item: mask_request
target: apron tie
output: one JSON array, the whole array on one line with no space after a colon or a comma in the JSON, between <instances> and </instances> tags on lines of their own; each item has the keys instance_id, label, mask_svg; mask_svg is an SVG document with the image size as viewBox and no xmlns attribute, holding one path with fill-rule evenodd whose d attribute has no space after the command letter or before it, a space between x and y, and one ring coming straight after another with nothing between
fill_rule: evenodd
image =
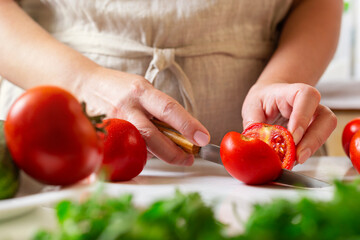
<instances>
[{"instance_id":1,"label":"apron tie","mask_svg":"<svg viewBox=\"0 0 360 240\"><path fill-rule=\"evenodd\" d=\"M178 80L180 93L182 97L184 104L185 109L194 115L196 113L194 96L190 80L180 66L176 63L175 58L175 49L171 48L160 49L155 47L153 53L153 58L150 63L150 64L145 74L145 78L152 84L153 84L159 72L163 71L167 69L171 71L175 76Z\"/></svg>"},{"instance_id":2,"label":"apron tie","mask_svg":"<svg viewBox=\"0 0 360 240\"><path fill-rule=\"evenodd\" d=\"M271 41L239 41L211 42L173 48L156 48L145 45L139 42L120 37L116 37L111 35L80 33L58 33L53 35L55 38L82 53L92 53L128 59L149 57L153 57L146 72L145 77L152 85L158 74L158 73L166 69L170 70L178 80L179 86L179 91L183 100L185 109L196 117L195 101L191 83L184 71L175 60L175 56L184 58L204 56L212 54L216 54L227 55L236 58L254 59L265 60L269 59L272 54L275 47L275 43Z\"/></svg>"}]
</instances>

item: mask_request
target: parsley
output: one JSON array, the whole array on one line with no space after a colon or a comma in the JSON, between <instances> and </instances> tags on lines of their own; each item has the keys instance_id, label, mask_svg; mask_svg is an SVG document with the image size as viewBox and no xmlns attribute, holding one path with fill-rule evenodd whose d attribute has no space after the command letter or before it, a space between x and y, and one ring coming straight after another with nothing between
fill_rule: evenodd
<instances>
[{"instance_id":1,"label":"parsley","mask_svg":"<svg viewBox=\"0 0 360 240\"><path fill-rule=\"evenodd\" d=\"M71 240L94 239L104 240L119 239L147 239L151 240L162 239L171 239L175 240L190 239L225 239L223 232L225 226L216 220L212 208L205 204L198 193L183 194L177 190L173 198L158 201L154 203L148 208L143 210L135 207L132 203L132 195L124 195L119 198L107 198L96 196L81 204L68 201L63 201L58 204L56 208L61 231L55 233L51 233L46 231L39 231L34 238L37 240Z\"/></svg>"},{"instance_id":2,"label":"parsley","mask_svg":"<svg viewBox=\"0 0 360 240\"><path fill-rule=\"evenodd\" d=\"M284 199L275 199L271 203L254 205L254 209L252 214L244 225L244 232L236 236L228 236L225 225L216 220L213 209L205 204L198 193L184 194L176 190L175 197L158 201L145 209L136 208L133 204L131 195L124 195L118 198L107 198L96 195L83 203L76 203L68 201L62 201L56 207L60 228L58 232L39 231L33 239L38 240L73 240L92 239L101 240L124 239L142 239L146 240L169 239L179 240L188 239L201 239L263 240L271 240L324 239L328 240L337 239L360 239L360 180L349 183L335 182L334 198L329 201L321 201L303 197L295 201Z\"/></svg>"},{"instance_id":3,"label":"parsley","mask_svg":"<svg viewBox=\"0 0 360 240\"><path fill-rule=\"evenodd\" d=\"M296 201L291 201L283 199L278 199L268 204L259 204L254 206L254 210L245 227L245 231L242 239L250 239L255 240L259 239L276 240L289 239L293 240L314 239L318 240L347 239L360 239L360 188L359 181L347 184L336 181L335 186L334 198L330 201L318 201L304 197Z\"/></svg>"}]
</instances>

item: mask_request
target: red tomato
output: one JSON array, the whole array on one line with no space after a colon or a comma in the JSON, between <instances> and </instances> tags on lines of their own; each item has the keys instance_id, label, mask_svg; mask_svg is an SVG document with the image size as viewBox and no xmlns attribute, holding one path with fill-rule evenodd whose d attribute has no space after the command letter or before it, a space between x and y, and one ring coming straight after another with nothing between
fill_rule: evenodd
<instances>
[{"instance_id":1,"label":"red tomato","mask_svg":"<svg viewBox=\"0 0 360 240\"><path fill-rule=\"evenodd\" d=\"M347 124L344 128L342 134L342 145L344 150L348 157L349 156L350 156L349 152L349 148L350 142L353 136L356 132L360 130L360 118L356 118L347 123Z\"/></svg>"},{"instance_id":2,"label":"red tomato","mask_svg":"<svg viewBox=\"0 0 360 240\"><path fill-rule=\"evenodd\" d=\"M139 175L145 166L147 158L147 150L145 142L137 128L129 122L121 119L108 119L104 121L105 130L108 132L104 137L104 155L102 167L105 171L107 175L107 179L111 181L127 181Z\"/></svg>"},{"instance_id":3,"label":"red tomato","mask_svg":"<svg viewBox=\"0 0 360 240\"><path fill-rule=\"evenodd\" d=\"M52 86L41 86L30 89L20 96L12 106L7 116L4 127L7 143L12 156L17 165L28 174L37 180L46 184L57 185L65 185L72 184L88 176L95 171L101 165L103 147L102 142L90 121L84 113L81 105L73 95L66 91L60 88Z\"/></svg>"},{"instance_id":4,"label":"red tomato","mask_svg":"<svg viewBox=\"0 0 360 240\"><path fill-rule=\"evenodd\" d=\"M248 137L257 138L263 141L273 148L277 153L282 163L282 168L290 170L292 169L295 163L296 159L296 150L294 141L292 136L290 132L285 128L281 126L277 125L273 125L262 123L256 123L249 126L248 128L244 130L242 134Z\"/></svg>"},{"instance_id":5,"label":"red tomato","mask_svg":"<svg viewBox=\"0 0 360 240\"><path fill-rule=\"evenodd\" d=\"M247 184L263 184L275 180L281 173L281 162L277 153L267 144L259 139L247 137L237 132L229 132L223 137L220 147L220 155L225 168L233 177Z\"/></svg>"},{"instance_id":6,"label":"red tomato","mask_svg":"<svg viewBox=\"0 0 360 240\"><path fill-rule=\"evenodd\" d=\"M357 131L353 136L351 139L349 149L349 153L351 161L356 170L360 173L360 131Z\"/></svg>"}]
</instances>

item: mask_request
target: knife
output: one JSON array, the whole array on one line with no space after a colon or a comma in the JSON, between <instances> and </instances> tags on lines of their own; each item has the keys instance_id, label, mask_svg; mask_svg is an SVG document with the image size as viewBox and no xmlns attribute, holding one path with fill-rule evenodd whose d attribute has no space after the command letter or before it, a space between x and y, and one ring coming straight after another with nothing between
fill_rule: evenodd
<instances>
[{"instance_id":1,"label":"knife","mask_svg":"<svg viewBox=\"0 0 360 240\"><path fill-rule=\"evenodd\" d=\"M205 146L201 147L197 146L193 144L177 131L167 124L163 122L156 119L151 119L152 123L166 136L186 152L200 157L205 160L218 164L223 165L220 155L220 147L213 144L209 144ZM303 188L319 188L330 187L331 185L324 181L308 176L285 169L282 169L282 172L278 178L273 181L274 184L284 186Z\"/></svg>"}]
</instances>

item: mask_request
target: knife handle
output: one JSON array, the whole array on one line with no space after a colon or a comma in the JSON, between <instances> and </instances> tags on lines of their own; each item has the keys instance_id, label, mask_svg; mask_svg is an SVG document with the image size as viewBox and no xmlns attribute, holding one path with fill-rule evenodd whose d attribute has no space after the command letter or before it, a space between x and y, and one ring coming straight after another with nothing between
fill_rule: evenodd
<instances>
[{"instance_id":1,"label":"knife handle","mask_svg":"<svg viewBox=\"0 0 360 240\"><path fill-rule=\"evenodd\" d=\"M156 119L151 119L151 121L158 129L160 131L171 140L180 147L186 152L194 155L198 154L200 150L200 146L195 145L188 140L182 135L168 124Z\"/></svg>"}]
</instances>

